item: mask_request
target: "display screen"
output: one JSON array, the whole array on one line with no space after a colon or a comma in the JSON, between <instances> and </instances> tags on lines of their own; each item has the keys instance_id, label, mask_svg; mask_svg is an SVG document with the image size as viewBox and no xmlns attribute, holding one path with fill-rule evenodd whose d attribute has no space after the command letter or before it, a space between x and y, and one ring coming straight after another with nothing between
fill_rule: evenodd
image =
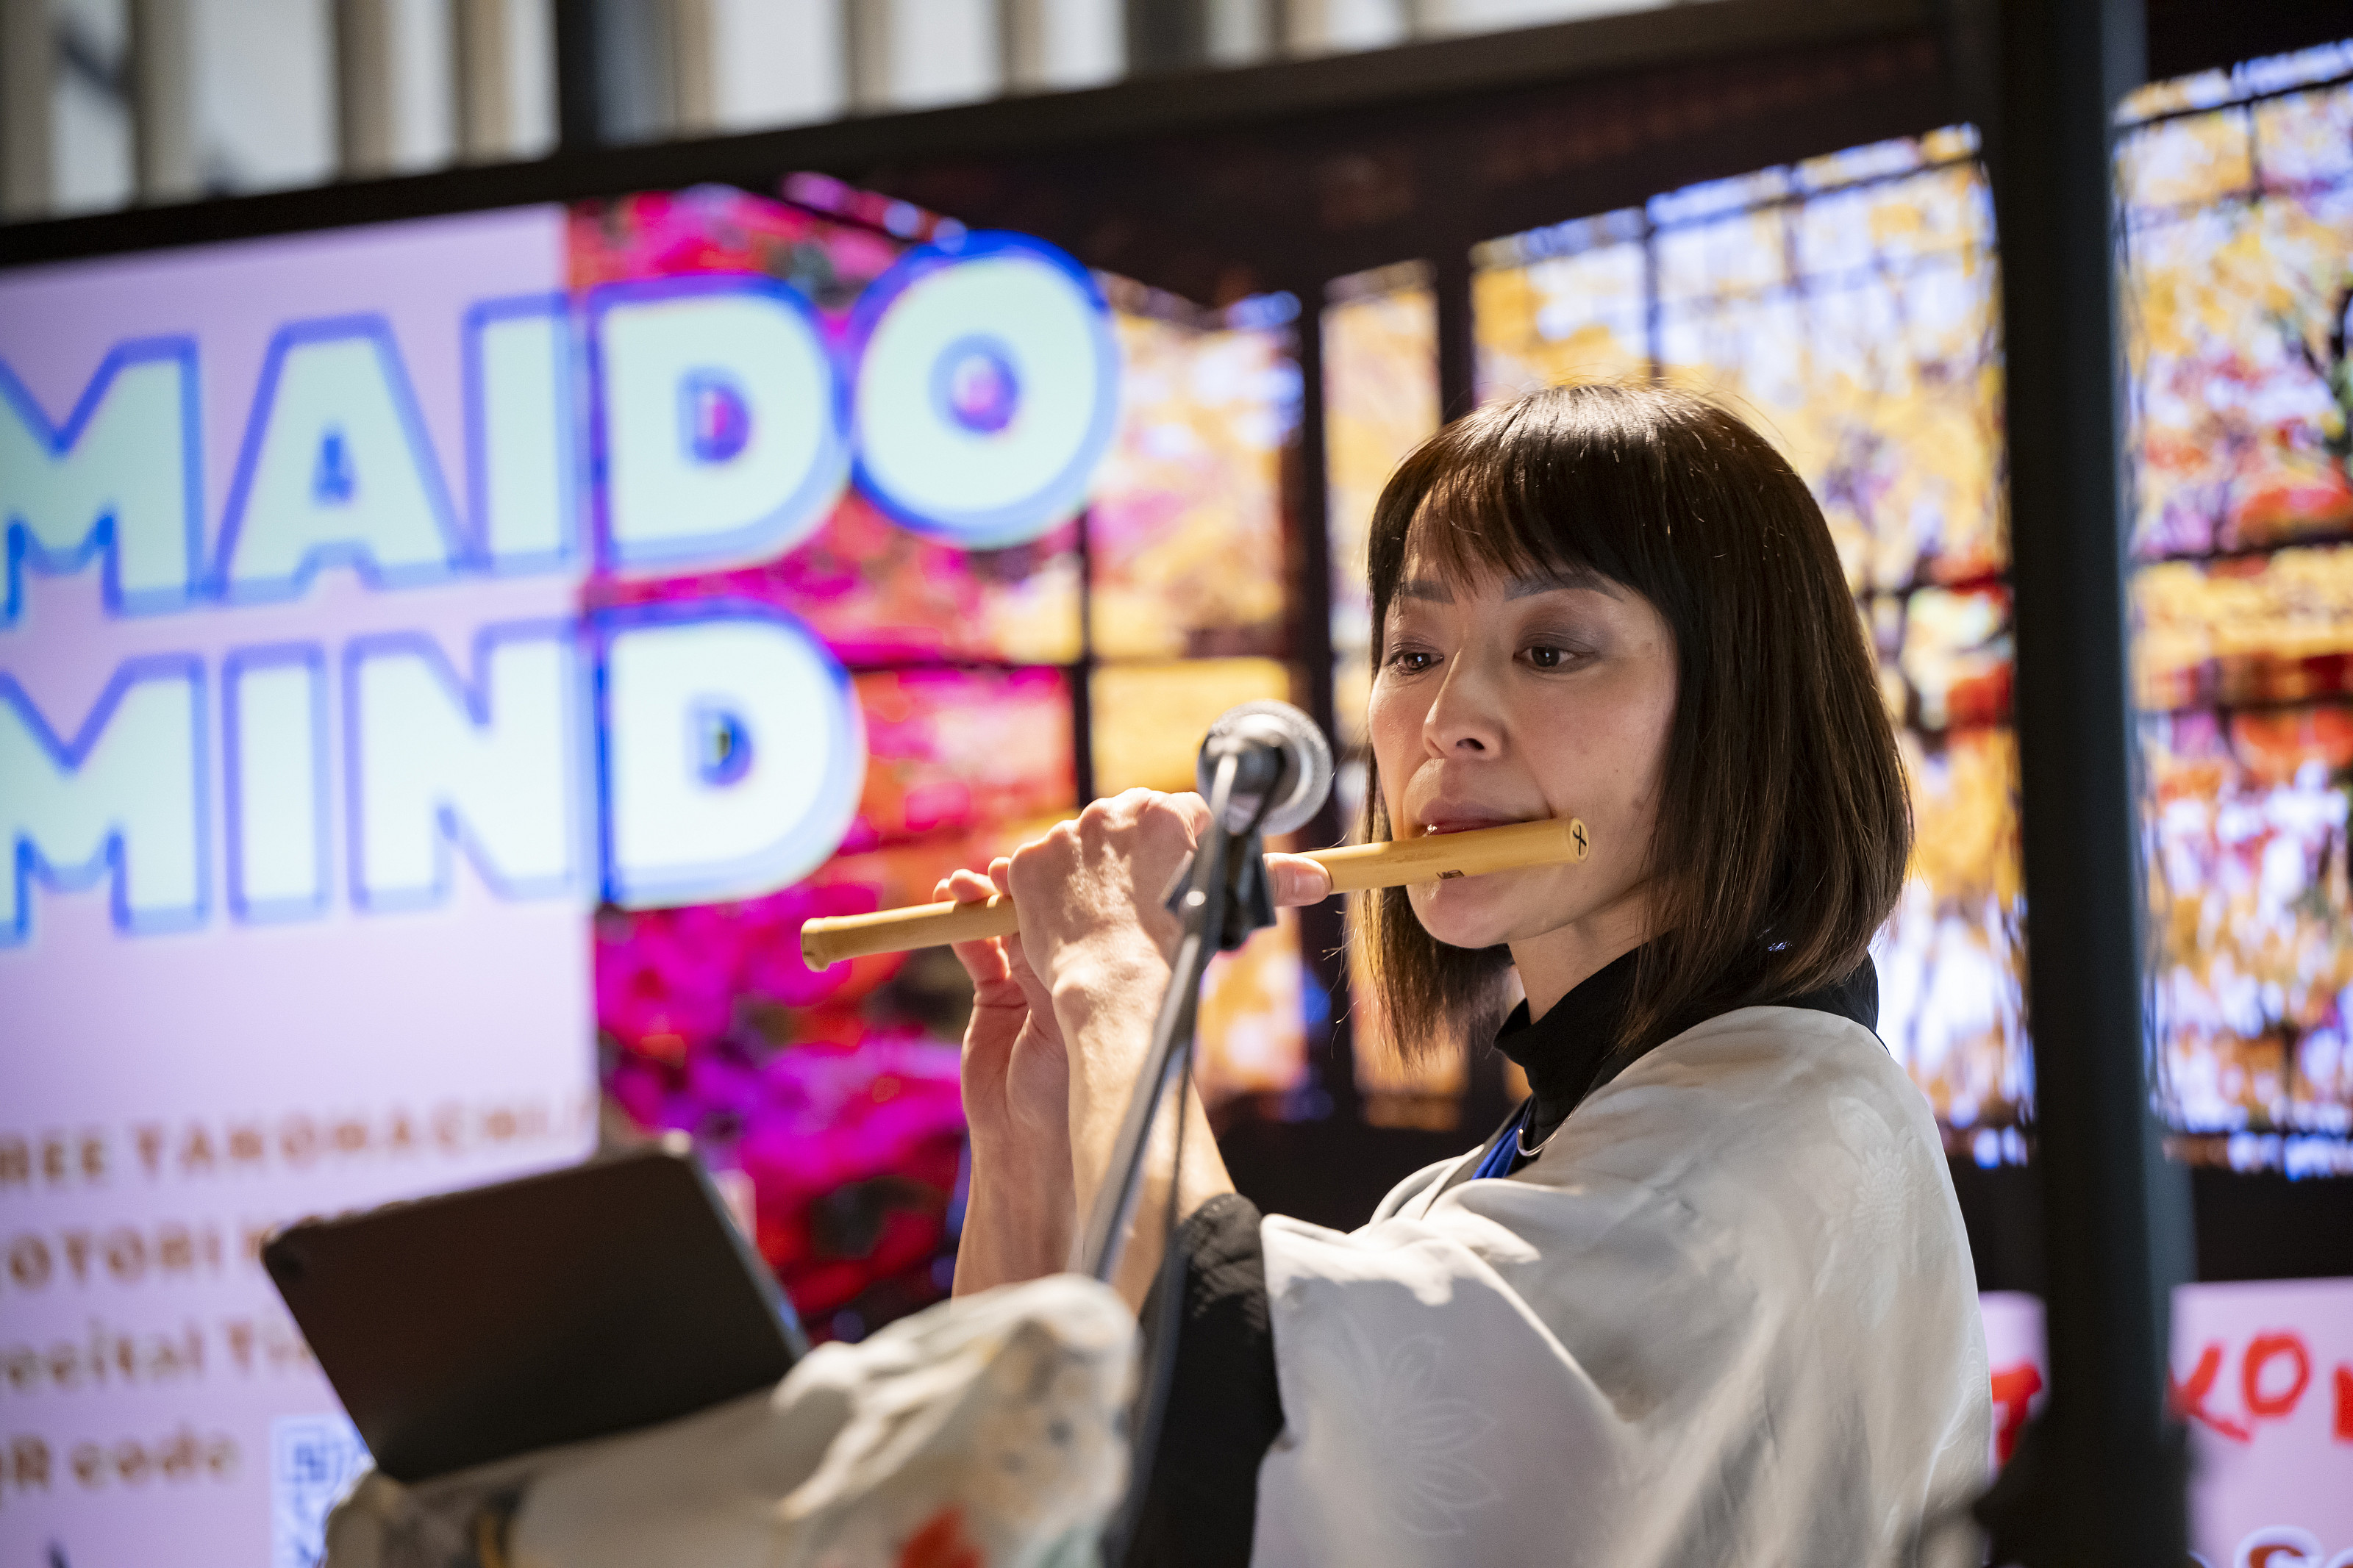
<instances>
[{"instance_id":1,"label":"display screen","mask_svg":"<svg viewBox=\"0 0 2353 1568\"><path fill-rule=\"evenodd\" d=\"M709 279L763 279L807 301L818 337L851 363L852 481L824 499L797 532L709 560L594 563L583 591L595 614L684 616L707 604L762 605L807 628L844 668L863 729L864 782L831 853L747 898L618 899L596 919L596 976L607 1089L633 1128L689 1131L715 1165L744 1178L764 1252L816 1331L850 1335L944 1292L952 1264L948 1228L963 1131L952 1043L962 1034L962 973L945 950L857 961L813 976L799 963L797 932L802 919L927 901L949 869L982 866L1095 795L1134 786L1189 788L1199 732L1229 705L1289 692L1277 461L1293 426L1292 352L1279 301L1215 318L1119 279L1038 268L1035 297L1008 294L987 273L1010 265L934 217L805 175L787 203L721 187L621 198L569 215L570 285L577 298L689 298ZM1209 1096L1293 1085L1304 1072L1296 946L1284 929L1226 961L1208 1009L1203 1079ZM1032 313L1041 346L992 346L992 334ZM1002 498L986 520L966 479L978 458Z\"/></svg>"},{"instance_id":2,"label":"display screen","mask_svg":"<svg viewBox=\"0 0 2353 1568\"><path fill-rule=\"evenodd\" d=\"M2161 1100L2210 1161L2305 1173L2348 1170L2353 1109L2353 894L2348 887L2348 806L2353 770L2353 361L2347 357L2353 284L2353 51L2337 47L2239 74L2163 85L2137 96L2119 157L2126 209L2126 299L2139 478L2135 532L2136 674L2150 809L2148 866Z\"/></svg>"},{"instance_id":3,"label":"display screen","mask_svg":"<svg viewBox=\"0 0 2353 1568\"><path fill-rule=\"evenodd\" d=\"M0 1500L16 1531L69 1518L77 1561L147 1561L167 1527L182 1563L298 1561L356 1447L254 1257L270 1225L522 1172L674 1130L691 1135L817 1337L850 1336L945 1293L963 1144L955 1048L969 993L944 950L808 970L797 955L802 919L928 900L948 869L986 864L1098 793L1190 786L1198 735L1233 702L1293 693L1280 464L1297 421L1291 308L1281 296L1212 313L1085 270L1054 249L802 176L775 198L713 187L26 270L0 278L0 495L9 567L0 633L0 811L14 875L0 881L9 1088L0 1130L7 1255ZM1307 996L1289 923L1219 961L1203 1012L1202 1088L1214 1102L1305 1082Z\"/></svg>"},{"instance_id":4,"label":"display screen","mask_svg":"<svg viewBox=\"0 0 2353 1568\"><path fill-rule=\"evenodd\" d=\"M2158 1106L2195 1161L2308 1175L2353 1170L2353 904L2347 892L2347 804L2353 773L2353 485L2348 485L2348 277L2353 277L2353 99L2345 49L2331 48L2138 93L2117 153L2127 233L2123 277L2137 489L2132 629L2144 763ZM1716 182L1484 246L1474 296L1482 392L1490 397L1577 376L1659 375L1731 399L1788 452L1822 505L1874 646L1912 781L1917 842L1904 900L1876 944L1883 1036L1930 1098L1954 1147L1989 1164L2021 1160L2032 1081L2021 994L2023 920L2010 689L2008 548L2001 504L2000 337L1990 204L1971 133L1960 128ZM1326 320L1361 339L1364 306L1345 304Z\"/></svg>"}]
</instances>

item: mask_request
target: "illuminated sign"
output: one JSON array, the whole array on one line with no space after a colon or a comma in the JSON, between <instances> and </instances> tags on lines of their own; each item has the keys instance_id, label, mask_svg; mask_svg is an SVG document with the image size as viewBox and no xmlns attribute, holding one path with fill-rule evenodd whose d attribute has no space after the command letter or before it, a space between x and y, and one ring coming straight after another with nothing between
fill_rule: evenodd
<instances>
[{"instance_id":1,"label":"illuminated sign","mask_svg":"<svg viewBox=\"0 0 2353 1568\"><path fill-rule=\"evenodd\" d=\"M1103 302L1082 270L1038 241L980 234L910 253L870 289L838 353L808 300L774 279L701 276L596 289L576 320L561 293L471 300L457 321L470 484L463 507L420 415L399 332L380 312L285 321L268 340L211 553L204 553L199 337L135 338L111 344L61 421L0 363L0 515L5 518L7 628L17 626L28 574L100 574L110 613L140 617L301 600L322 572L343 570L379 592L575 568L586 527L614 570L672 572L773 556L809 535L850 478L904 525L968 547L1002 547L1038 537L1078 509L1115 423L1117 360ZM451 855L462 852L501 897L575 899L592 885L628 907L744 896L791 883L824 861L850 821L863 769L860 723L847 679L822 644L777 611L704 607L691 619L482 626L463 651L406 634L236 647L215 673L192 656L132 658L86 712L55 711L0 672L0 841L12 847L13 875L0 893L0 942L27 939L36 882L64 891L107 884L122 932L184 931L213 919L224 883L229 919L280 922L322 915L340 854L353 905L371 912L433 907L449 897ZM209 748L223 763L228 865L208 865ZM322 798L330 752L345 758L344 845L330 843Z\"/></svg>"},{"instance_id":2,"label":"illuminated sign","mask_svg":"<svg viewBox=\"0 0 2353 1568\"><path fill-rule=\"evenodd\" d=\"M573 286L565 209L546 206L0 273L0 1557L25 1562L305 1564L354 1443L254 1255L272 1224L539 1169L588 1153L598 1125L591 907L602 898L638 907L749 897L799 880L829 857L851 825L868 758L855 689L824 641L776 606L727 598L618 605L606 586L774 558L818 530L853 484L901 526L965 547L1004 547L1059 527L1082 502L1114 419L1117 366L1103 301L1086 274L1046 246L1002 236L907 253L845 311L764 276Z\"/></svg>"}]
</instances>

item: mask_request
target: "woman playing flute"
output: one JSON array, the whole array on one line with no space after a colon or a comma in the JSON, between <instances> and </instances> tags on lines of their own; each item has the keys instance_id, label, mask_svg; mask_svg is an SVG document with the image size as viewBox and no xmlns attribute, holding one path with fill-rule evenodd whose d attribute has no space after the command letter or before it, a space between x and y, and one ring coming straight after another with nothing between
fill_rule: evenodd
<instances>
[{"instance_id":1,"label":"woman playing flute","mask_svg":"<svg viewBox=\"0 0 2353 1568\"><path fill-rule=\"evenodd\" d=\"M1132 1561L1280 1563L1846 1564L1978 1561L1961 1517L1988 1462L1989 1384L1968 1247L1930 1109L1875 1036L1877 982L1866 948L1898 897L1911 836L1905 777L1869 651L1821 511L1785 459L1736 416L1663 388L1592 385L1547 390L1461 419L1406 459L1378 500L1369 555L1375 636L1366 837L1401 838L1576 813L1593 829L1589 860L1361 894L1350 925L1392 1038L1425 1051L1487 1038L1525 1071L1532 1094L1484 1144L1409 1177L1352 1233L1261 1214L1234 1191L1195 1100L1178 1171L1165 1131L1118 1284L1138 1302L1157 1273L1171 1182L1187 1265L1173 1394ZM957 947L977 989L963 1067L974 1163L958 1292L1058 1271L1100 1187L1168 973L1177 928L1159 900L1207 816L1198 797L1129 791L980 872L958 871L939 896L1015 895L1019 935ZM1280 901L1310 903L1329 890L1314 862L1273 857Z\"/></svg>"}]
</instances>

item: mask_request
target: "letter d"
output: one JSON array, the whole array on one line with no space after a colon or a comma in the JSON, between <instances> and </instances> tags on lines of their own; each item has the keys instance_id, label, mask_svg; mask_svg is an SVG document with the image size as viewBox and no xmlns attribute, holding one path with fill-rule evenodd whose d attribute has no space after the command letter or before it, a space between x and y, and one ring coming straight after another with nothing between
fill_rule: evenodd
<instances>
[{"instance_id":1,"label":"letter d","mask_svg":"<svg viewBox=\"0 0 2353 1568\"><path fill-rule=\"evenodd\" d=\"M626 908L651 908L757 896L798 881L831 856L854 819L867 763L862 718L847 672L801 623L772 607L739 602L708 601L635 608L602 618L606 896Z\"/></svg>"},{"instance_id":2,"label":"letter d","mask_svg":"<svg viewBox=\"0 0 2353 1568\"><path fill-rule=\"evenodd\" d=\"M769 279L721 277L657 279L605 286L592 295L604 458L605 545L609 564L622 571L668 571L773 556L797 544L824 521L846 484L849 461L839 373L812 307L795 289Z\"/></svg>"}]
</instances>

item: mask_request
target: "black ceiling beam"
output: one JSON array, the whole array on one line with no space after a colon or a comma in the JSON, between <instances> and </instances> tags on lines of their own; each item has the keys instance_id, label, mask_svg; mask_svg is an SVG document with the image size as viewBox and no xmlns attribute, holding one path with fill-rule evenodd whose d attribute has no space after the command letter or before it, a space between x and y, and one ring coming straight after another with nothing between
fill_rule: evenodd
<instances>
[{"instance_id":1,"label":"black ceiling beam","mask_svg":"<svg viewBox=\"0 0 2353 1568\"><path fill-rule=\"evenodd\" d=\"M1243 68L1168 72L1085 89L698 141L597 145L590 0L559 0L564 144L540 160L0 226L0 267L721 182L767 191L782 173L810 168L923 202L917 189L954 191L990 162L1060 174L1084 156L1124 206L1079 214L1057 238L1093 265L1136 271L1134 258L1093 254L1093 242L1158 202L1180 170L1198 191L1237 190L1236 173L1213 166L1246 146L1262 173L1307 143L1409 142L1423 131L1485 127L1488 152L1527 163L1526 178L1500 181L1456 208L1481 237L1629 203L1676 184L1945 122L1955 116L1939 62L1931 0L1719 0L1522 30ZM1395 167L1361 157L1353 169L1315 170L1319 205L1346 207L1352 180L1361 196L1354 220L1282 255L1282 227L1209 221L1199 240L1265 250L1240 270L1291 278L1421 255L1461 237L1442 215L1416 201L1379 217ZM2150 0L2150 69L2169 76L2343 37L2342 11L2316 0L2221 7L2206 0ZM1199 264L1144 269L1188 279L1176 290L1201 300L1233 291L1205 284ZM1641 144L1611 152L1592 124L1605 116ZM926 200L960 218L1018 227L999 216ZM1777 61L1779 74L1757 86L1762 64ZM1148 261L1166 247L1127 247ZM1288 189L1277 211L1302 210ZM1626 84L1652 83L1637 102Z\"/></svg>"},{"instance_id":2,"label":"black ceiling beam","mask_svg":"<svg viewBox=\"0 0 2353 1568\"><path fill-rule=\"evenodd\" d=\"M1925 132L1957 118L1936 47L1924 32L1809 44L1460 98L1328 113L1274 134L1261 129L1212 130L1113 146L1077 143L1031 154L881 165L860 173L858 184L982 226L1037 234L1095 266L1208 304L1418 258L1460 272L1473 244L1504 234L1640 203L1659 191L1862 142ZM1468 357L1459 355L1451 398L1467 391Z\"/></svg>"},{"instance_id":3,"label":"black ceiling beam","mask_svg":"<svg viewBox=\"0 0 2353 1568\"><path fill-rule=\"evenodd\" d=\"M1704 4L1252 68L1176 71L1127 79L1102 89L1005 99L910 113L857 116L810 126L724 137L614 146L565 146L545 159L0 226L0 266L554 201L571 201L713 181L766 189L781 172L811 168L855 180L870 169L1010 157L1075 147L1104 148L1208 132L1272 132L1340 112L1366 113L1537 87L1564 89L1599 78L1856 39L1921 34L1927 24L1922 0L1716 0Z\"/></svg>"},{"instance_id":4,"label":"black ceiling beam","mask_svg":"<svg viewBox=\"0 0 2353 1568\"><path fill-rule=\"evenodd\" d=\"M2161 80L2353 37L2353 18L2342 0L2262 0L2256 4L2223 4L2217 0L2147 0L2146 10L2147 79Z\"/></svg>"}]
</instances>

